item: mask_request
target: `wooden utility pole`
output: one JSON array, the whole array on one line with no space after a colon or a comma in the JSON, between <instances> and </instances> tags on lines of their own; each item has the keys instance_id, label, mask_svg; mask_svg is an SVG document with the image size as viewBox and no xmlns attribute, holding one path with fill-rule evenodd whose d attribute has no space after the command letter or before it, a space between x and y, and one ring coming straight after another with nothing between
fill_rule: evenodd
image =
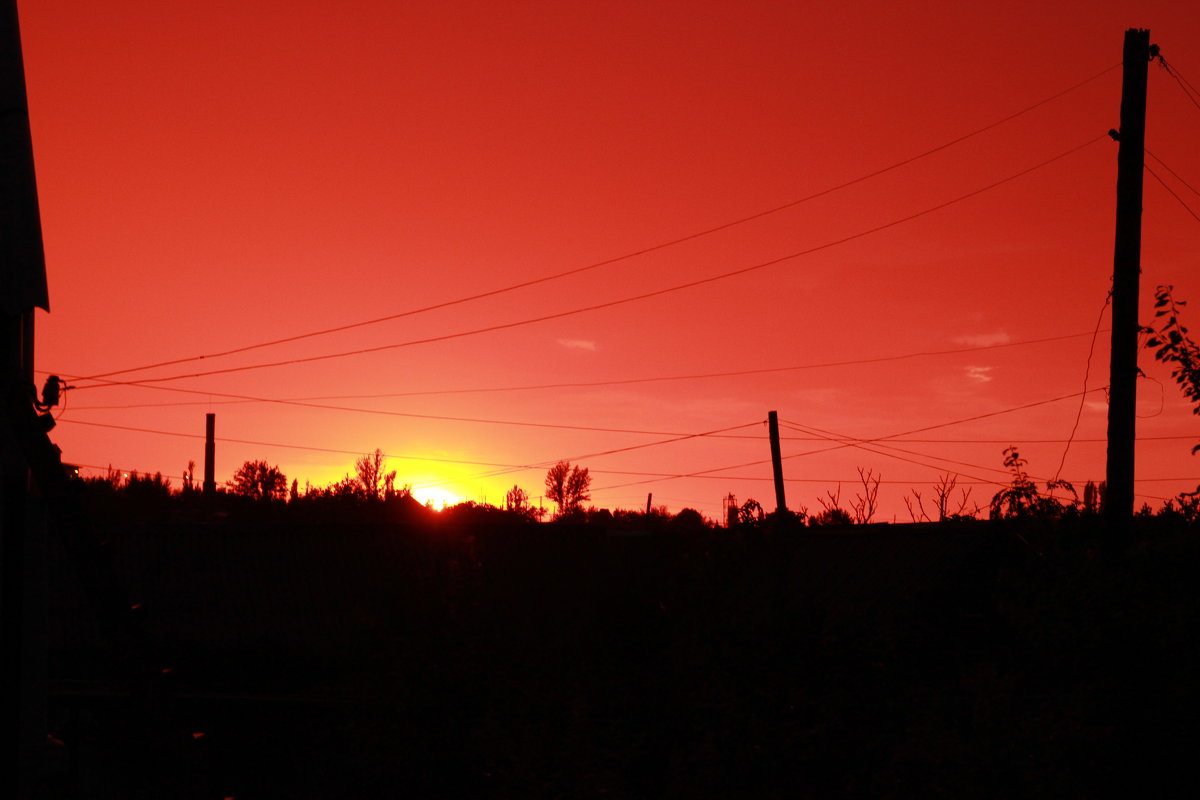
<instances>
[{"instance_id":1,"label":"wooden utility pole","mask_svg":"<svg viewBox=\"0 0 1200 800\"><path fill-rule=\"evenodd\" d=\"M204 469L203 495L206 500L211 501L215 494L215 413L206 413L206 422L205 454Z\"/></svg>"},{"instance_id":2,"label":"wooden utility pole","mask_svg":"<svg viewBox=\"0 0 1200 800\"><path fill-rule=\"evenodd\" d=\"M649 517L651 513L652 509L652 493L648 493L647 499L646 510L646 516Z\"/></svg>"},{"instance_id":3,"label":"wooden utility pole","mask_svg":"<svg viewBox=\"0 0 1200 800\"><path fill-rule=\"evenodd\" d=\"M1123 54L1123 76L1118 155L1117 195L1112 298L1112 315L1105 514L1114 534L1128 528L1132 520L1134 498L1135 426L1138 332L1138 317L1147 76L1151 50L1148 30L1130 29L1125 32Z\"/></svg>"},{"instance_id":4,"label":"wooden utility pole","mask_svg":"<svg viewBox=\"0 0 1200 800\"><path fill-rule=\"evenodd\" d=\"M781 453L778 422L777 411L770 411L768 419L770 443L775 491L776 499L776 512L781 513L786 510L786 503L781 458Z\"/></svg>"}]
</instances>

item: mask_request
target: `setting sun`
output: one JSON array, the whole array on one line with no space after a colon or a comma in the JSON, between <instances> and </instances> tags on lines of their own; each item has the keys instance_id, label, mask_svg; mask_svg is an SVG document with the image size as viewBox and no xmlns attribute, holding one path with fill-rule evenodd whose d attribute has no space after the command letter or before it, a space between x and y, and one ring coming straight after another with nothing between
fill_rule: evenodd
<instances>
[{"instance_id":1,"label":"setting sun","mask_svg":"<svg viewBox=\"0 0 1200 800\"><path fill-rule=\"evenodd\" d=\"M432 484L424 487L414 487L412 494L421 503L439 511L462 502L465 499L442 486Z\"/></svg>"}]
</instances>

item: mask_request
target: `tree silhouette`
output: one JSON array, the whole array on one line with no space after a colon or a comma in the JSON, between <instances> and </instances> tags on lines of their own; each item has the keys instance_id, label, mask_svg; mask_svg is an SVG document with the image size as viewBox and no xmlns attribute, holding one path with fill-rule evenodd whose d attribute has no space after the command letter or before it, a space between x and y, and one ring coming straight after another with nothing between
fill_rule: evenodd
<instances>
[{"instance_id":1,"label":"tree silhouette","mask_svg":"<svg viewBox=\"0 0 1200 800\"><path fill-rule=\"evenodd\" d=\"M558 515L560 517L580 509L582 502L590 499L589 489L591 480L587 468L581 470L578 466L572 467L568 461L561 461L550 468L545 479L546 497L557 504L559 508Z\"/></svg>"},{"instance_id":2,"label":"tree silhouette","mask_svg":"<svg viewBox=\"0 0 1200 800\"><path fill-rule=\"evenodd\" d=\"M751 497L740 507L737 513L737 519L740 525L756 525L762 523L765 519L765 512L760 503Z\"/></svg>"},{"instance_id":3,"label":"tree silhouette","mask_svg":"<svg viewBox=\"0 0 1200 800\"><path fill-rule=\"evenodd\" d=\"M1017 446L1010 446L1004 449L1004 466L1012 472L1012 480L1009 486L1002 489L993 496L990 508L990 517L994 519L1027 517L1058 518L1068 509L1076 505L1077 496L1072 484L1062 479L1054 479L1046 482L1048 494L1044 495L1038 490L1036 482L1024 471L1027 461L1020 455ZM1057 490L1069 492L1072 498L1064 503L1057 500L1052 493Z\"/></svg>"},{"instance_id":4,"label":"tree silhouette","mask_svg":"<svg viewBox=\"0 0 1200 800\"><path fill-rule=\"evenodd\" d=\"M505 510L529 519L538 519L544 514L544 509L532 506L529 501L528 494L516 484L505 495Z\"/></svg>"},{"instance_id":5,"label":"tree silhouette","mask_svg":"<svg viewBox=\"0 0 1200 800\"><path fill-rule=\"evenodd\" d=\"M959 494L955 495L959 475L947 472L939 476L939 480L933 487L933 509L936 515L936 519L926 510L922 493L914 489L911 492L912 498L907 497L903 498L913 522L945 521L957 519L974 518L980 511L977 503L972 511L968 507L971 491L969 487L959 489Z\"/></svg>"},{"instance_id":6,"label":"tree silhouette","mask_svg":"<svg viewBox=\"0 0 1200 800\"><path fill-rule=\"evenodd\" d=\"M859 466L858 473L865 493L856 495L856 499L851 503L854 510L853 520L857 524L866 524L870 523L877 509L877 500L881 476L874 473L873 469L865 469Z\"/></svg>"},{"instance_id":7,"label":"tree silhouette","mask_svg":"<svg viewBox=\"0 0 1200 800\"><path fill-rule=\"evenodd\" d=\"M708 524L700 512L691 508L683 508L672 518L671 523L672 527L680 530L695 531L703 530Z\"/></svg>"},{"instance_id":8,"label":"tree silhouette","mask_svg":"<svg viewBox=\"0 0 1200 800\"><path fill-rule=\"evenodd\" d=\"M836 492L826 491L827 500L821 497L817 498L824 510L810 517L809 522L810 526L835 525L849 525L855 523L855 518L846 510L840 506L841 485L839 482Z\"/></svg>"},{"instance_id":9,"label":"tree silhouette","mask_svg":"<svg viewBox=\"0 0 1200 800\"><path fill-rule=\"evenodd\" d=\"M262 501L273 500L282 500L286 497L287 489L286 477L277 467L268 465L266 461L246 461L235 473L232 480L226 483L230 490L234 494Z\"/></svg>"},{"instance_id":10,"label":"tree silhouette","mask_svg":"<svg viewBox=\"0 0 1200 800\"><path fill-rule=\"evenodd\" d=\"M363 456L356 461L356 474L364 499L376 499L384 496L385 491L390 495L394 490L394 483L396 475L394 471L385 475L383 469L385 459L381 450L377 448L374 452Z\"/></svg>"}]
</instances>

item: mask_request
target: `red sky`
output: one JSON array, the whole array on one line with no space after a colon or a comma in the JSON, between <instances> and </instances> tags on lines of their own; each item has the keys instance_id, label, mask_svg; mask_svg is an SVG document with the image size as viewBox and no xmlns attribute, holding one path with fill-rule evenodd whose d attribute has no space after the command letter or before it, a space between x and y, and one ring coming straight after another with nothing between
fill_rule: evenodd
<instances>
[{"instance_id":1,"label":"red sky","mask_svg":"<svg viewBox=\"0 0 1200 800\"><path fill-rule=\"evenodd\" d=\"M52 313L38 315L38 368L83 377L226 350L421 309L627 255L775 208L928 151L1113 69L1014 120L866 182L740 225L553 281L388 321L228 356L111 377L135 381L404 343L553 315L720 275L859 234L973 192L1088 142L1082 150L986 192L893 227L756 270L632 302L490 332L312 362L128 387L78 380L52 436L70 463L181 475L188 461L202 462L204 413L217 413L219 482L247 459L265 459L300 481L323 485L353 470L354 456L378 448L421 499L499 501L515 482L537 498L547 465L565 457L590 468L598 507L691 506L715 518L727 492L774 507L765 421L770 409L788 423L869 440L1079 393L1111 272L1117 144L1101 136L1119 122L1121 40L1127 27L1147 27L1170 65L1200 87L1200 19L1193 2L951 4L727 2L657 3L160 2L47 0L20 6ZM1080 405L1072 398L906 437L904 459L851 448L804 456L829 445L788 427L783 434L789 506L813 509L841 481L843 506L854 497L858 466L882 475L880 519L908 520L901 498L949 471L969 480L1001 480L1002 448L1018 444L1035 477L1054 476ZM1143 356L1136 489L1151 504L1200 483L1200 464L1189 453L1200 428L1166 370ZM1150 175L1146 178L1143 263L1144 321L1154 285L1169 283L1200 312L1200 223ZM1150 66L1147 147L1191 186L1200 188L1200 110L1163 68ZM1104 477L1105 395L1089 394L1061 476L1078 483ZM1044 343L822 368L776 369L1072 336ZM606 455L595 453L742 425L734 438L701 437ZM1099 334L1087 387L1107 383L1107 335ZM1198 214L1200 196L1148 160ZM322 404L340 409L229 400L228 394ZM633 383L625 381L773 369L764 373ZM985 507L996 486L979 484L971 497ZM497 391L570 382L600 385Z\"/></svg>"}]
</instances>

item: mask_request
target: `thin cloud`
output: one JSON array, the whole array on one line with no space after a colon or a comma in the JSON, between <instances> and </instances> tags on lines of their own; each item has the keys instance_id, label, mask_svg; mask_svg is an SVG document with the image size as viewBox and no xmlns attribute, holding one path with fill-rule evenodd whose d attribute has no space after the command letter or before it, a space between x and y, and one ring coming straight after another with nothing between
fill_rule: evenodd
<instances>
[{"instance_id":1,"label":"thin cloud","mask_svg":"<svg viewBox=\"0 0 1200 800\"><path fill-rule=\"evenodd\" d=\"M597 348L595 341L590 340L572 339L559 339L558 344L569 349L585 350L595 352Z\"/></svg>"},{"instance_id":2,"label":"thin cloud","mask_svg":"<svg viewBox=\"0 0 1200 800\"><path fill-rule=\"evenodd\" d=\"M998 331L993 333L971 334L959 336L953 339L954 343L972 347L983 347L1007 344L1012 341L1011 335L1004 331Z\"/></svg>"},{"instance_id":3,"label":"thin cloud","mask_svg":"<svg viewBox=\"0 0 1200 800\"><path fill-rule=\"evenodd\" d=\"M990 374L993 368L989 366L967 366L966 371L967 377L978 382L989 382L993 380Z\"/></svg>"}]
</instances>

